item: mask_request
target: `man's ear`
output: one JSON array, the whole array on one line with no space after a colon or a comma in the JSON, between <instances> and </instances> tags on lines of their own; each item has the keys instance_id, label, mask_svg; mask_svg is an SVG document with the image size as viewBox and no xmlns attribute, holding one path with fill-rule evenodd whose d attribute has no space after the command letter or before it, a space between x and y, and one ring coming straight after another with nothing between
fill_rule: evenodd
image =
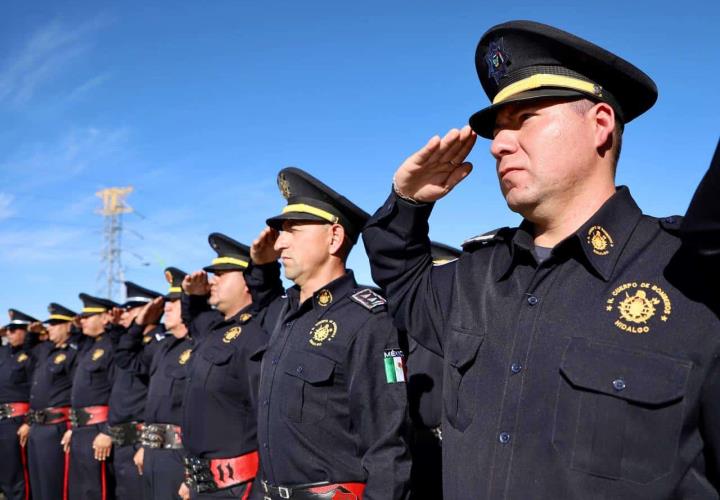
<instances>
[{"instance_id":1,"label":"man's ear","mask_svg":"<svg viewBox=\"0 0 720 500\"><path fill-rule=\"evenodd\" d=\"M594 128L595 146L601 156L605 156L606 153L612 149L613 143L613 133L616 125L614 109L608 103L600 102L593 107L590 111L590 116L594 121L595 126Z\"/></svg>"},{"instance_id":2,"label":"man's ear","mask_svg":"<svg viewBox=\"0 0 720 500\"><path fill-rule=\"evenodd\" d=\"M343 226L339 224L332 224L330 231L331 231L331 234L329 250L331 254L337 256L342 250L346 235L345 230Z\"/></svg>"}]
</instances>

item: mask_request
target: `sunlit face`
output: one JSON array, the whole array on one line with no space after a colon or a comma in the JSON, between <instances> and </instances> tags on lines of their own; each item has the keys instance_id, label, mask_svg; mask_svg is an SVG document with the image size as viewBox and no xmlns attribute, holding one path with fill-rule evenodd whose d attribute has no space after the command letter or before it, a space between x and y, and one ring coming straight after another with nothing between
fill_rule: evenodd
<instances>
[{"instance_id":1,"label":"sunlit face","mask_svg":"<svg viewBox=\"0 0 720 500\"><path fill-rule=\"evenodd\" d=\"M126 308L124 309L120 318L120 325L125 328L129 328L133 321L137 316L141 310L142 310L143 306L137 306L139 307Z\"/></svg>"},{"instance_id":2,"label":"sunlit face","mask_svg":"<svg viewBox=\"0 0 720 500\"><path fill-rule=\"evenodd\" d=\"M186 331L184 328L180 328L182 325L181 302L179 298L174 300L166 300L164 304L164 322L166 329L172 333L177 338L181 338L186 335Z\"/></svg>"},{"instance_id":3,"label":"sunlit face","mask_svg":"<svg viewBox=\"0 0 720 500\"><path fill-rule=\"evenodd\" d=\"M57 345L64 343L70 336L70 331L72 323L68 322L62 322L64 323L50 324L47 325L48 335L50 341Z\"/></svg>"},{"instance_id":4,"label":"sunlit face","mask_svg":"<svg viewBox=\"0 0 720 500\"><path fill-rule=\"evenodd\" d=\"M103 333L106 320L106 313L100 313L87 316L82 316L80 320L82 331L84 335L92 337L97 337Z\"/></svg>"},{"instance_id":5,"label":"sunlit face","mask_svg":"<svg viewBox=\"0 0 720 500\"><path fill-rule=\"evenodd\" d=\"M280 252L280 259L283 265L286 278L301 286L320 268L331 258L330 247L332 240L332 225L327 223L296 220L298 221L284 221L274 246L275 250Z\"/></svg>"},{"instance_id":6,"label":"sunlit face","mask_svg":"<svg viewBox=\"0 0 720 500\"><path fill-rule=\"evenodd\" d=\"M246 284L242 271L218 271L209 279L210 289L210 293L209 304L215 307L221 312L225 313L231 310L238 301L242 299L244 294L249 293Z\"/></svg>"},{"instance_id":7,"label":"sunlit face","mask_svg":"<svg viewBox=\"0 0 720 500\"><path fill-rule=\"evenodd\" d=\"M19 347L23 345L27 331L24 327L16 328L18 327L11 327L7 329L7 333L8 343L13 347Z\"/></svg>"},{"instance_id":8,"label":"sunlit face","mask_svg":"<svg viewBox=\"0 0 720 500\"><path fill-rule=\"evenodd\" d=\"M496 167L502 193L511 209L527 217L540 205L559 196L565 196L588 178L589 171L594 165L593 161L595 150L592 122L588 115L583 115L571 108L569 103L556 100L541 100L507 104L498 111L491 153L496 158Z\"/></svg>"}]
</instances>

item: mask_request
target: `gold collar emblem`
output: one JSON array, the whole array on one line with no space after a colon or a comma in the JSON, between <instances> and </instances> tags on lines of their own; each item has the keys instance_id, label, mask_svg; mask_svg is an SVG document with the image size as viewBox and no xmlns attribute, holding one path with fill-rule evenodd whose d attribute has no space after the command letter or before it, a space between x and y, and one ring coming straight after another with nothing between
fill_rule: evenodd
<instances>
[{"instance_id":1,"label":"gold collar emblem","mask_svg":"<svg viewBox=\"0 0 720 500\"><path fill-rule=\"evenodd\" d=\"M593 253L597 255L604 256L609 254L612 247L614 247L614 241L608 232L601 226L596 225L591 227L588 231L587 238L587 242L592 248Z\"/></svg>"},{"instance_id":2,"label":"gold collar emblem","mask_svg":"<svg viewBox=\"0 0 720 500\"><path fill-rule=\"evenodd\" d=\"M252 314L248 313L243 313L239 318L242 323L246 323L248 321L252 318Z\"/></svg>"},{"instance_id":3,"label":"gold collar emblem","mask_svg":"<svg viewBox=\"0 0 720 500\"><path fill-rule=\"evenodd\" d=\"M286 180L284 173L278 176L277 184L283 196L286 200L290 198L291 194L289 182Z\"/></svg>"},{"instance_id":4,"label":"gold collar emblem","mask_svg":"<svg viewBox=\"0 0 720 500\"><path fill-rule=\"evenodd\" d=\"M337 331L337 326L336 321L325 319L317 322L311 330L311 338L308 343L316 347L320 347L325 342L333 339Z\"/></svg>"},{"instance_id":5,"label":"gold collar emblem","mask_svg":"<svg viewBox=\"0 0 720 500\"><path fill-rule=\"evenodd\" d=\"M60 353L55 356L53 360L54 364L60 364L66 360L66 356L64 353Z\"/></svg>"},{"instance_id":6,"label":"gold collar emblem","mask_svg":"<svg viewBox=\"0 0 720 500\"><path fill-rule=\"evenodd\" d=\"M320 306L325 307L331 303L333 299L333 297L330 291L326 289L323 289L318 293L317 298L317 302Z\"/></svg>"},{"instance_id":7,"label":"gold collar emblem","mask_svg":"<svg viewBox=\"0 0 720 500\"><path fill-rule=\"evenodd\" d=\"M27 354L23 352L17 357L17 361L18 363L22 363L28 359L28 355Z\"/></svg>"},{"instance_id":8,"label":"gold collar emblem","mask_svg":"<svg viewBox=\"0 0 720 500\"><path fill-rule=\"evenodd\" d=\"M651 330L650 320L660 311L659 320L666 323L672 312L672 306L668 294L656 284L644 282L629 282L621 285L614 289L610 297L606 302L606 312L617 311L618 317L614 323L616 327L625 332L642 334L647 333Z\"/></svg>"},{"instance_id":9,"label":"gold collar emblem","mask_svg":"<svg viewBox=\"0 0 720 500\"><path fill-rule=\"evenodd\" d=\"M238 338L240 335L242 330L240 326L236 326L226 331L223 338L223 342L225 343L229 343L234 340Z\"/></svg>"},{"instance_id":10,"label":"gold collar emblem","mask_svg":"<svg viewBox=\"0 0 720 500\"><path fill-rule=\"evenodd\" d=\"M192 349L188 349L184 351L183 351L180 356L179 355L178 361L180 365L185 365L191 357Z\"/></svg>"},{"instance_id":11,"label":"gold collar emblem","mask_svg":"<svg viewBox=\"0 0 720 500\"><path fill-rule=\"evenodd\" d=\"M143 343L146 344L150 343L152 339L152 336L150 335L145 335L143 338Z\"/></svg>"},{"instance_id":12,"label":"gold collar emblem","mask_svg":"<svg viewBox=\"0 0 720 500\"><path fill-rule=\"evenodd\" d=\"M104 354L104 349L100 348L98 348L94 350L91 357L92 361L96 361L101 358Z\"/></svg>"}]
</instances>

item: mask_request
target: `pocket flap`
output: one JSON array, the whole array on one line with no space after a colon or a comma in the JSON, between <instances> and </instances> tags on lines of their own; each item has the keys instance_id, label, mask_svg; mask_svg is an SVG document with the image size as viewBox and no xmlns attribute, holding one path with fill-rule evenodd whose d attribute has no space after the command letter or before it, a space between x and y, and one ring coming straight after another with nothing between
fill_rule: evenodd
<instances>
[{"instance_id":1,"label":"pocket flap","mask_svg":"<svg viewBox=\"0 0 720 500\"><path fill-rule=\"evenodd\" d=\"M471 333L465 333L453 328L445 354L450 365L458 369L462 369L474 361L479 348L485 337Z\"/></svg>"},{"instance_id":2,"label":"pocket flap","mask_svg":"<svg viewBox=\"0 0 720 500\"><path fill-rule=\"evenodd\" d=\"M228 362L228 361L232 356L235 350L229 346L224 348L216 345L217 346L210 346L202 352L202 356L211 363L216 365L220 365Z\"/></svg>"},{"instance_id":3,"label":"pocket flap","mask_svg":"<svg viewBox=\"0 0 720 500\"><path fill-rule=\"evenodd\" d=\"M322 356L306 352L290 352L287 358L287 367L284 371L288 374L301 379L309 383L314 384L327 381L332 375L335 366L335 362Z\"/></svg>"},{"instance_id":4,"label":"pocket flap","mask_svg":"<svg viewBox=\"0 0 720 500\"><path fill-rule=\"evenodd\" d=\"M652 405L659 405L668 403L683 397L688 376L692 366L692 362L650 352L628 350L616 346L592 342L583 338L572 338L566 350L562 361L561 370L573 386L606 394L637 403Z\"/></svg>"}]
</instances>

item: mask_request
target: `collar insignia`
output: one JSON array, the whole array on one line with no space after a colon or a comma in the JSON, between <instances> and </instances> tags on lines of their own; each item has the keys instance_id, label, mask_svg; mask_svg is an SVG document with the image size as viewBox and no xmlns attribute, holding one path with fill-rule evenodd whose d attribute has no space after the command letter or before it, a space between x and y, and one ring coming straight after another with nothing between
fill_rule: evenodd
<instances>
[{"instance_id":1,"label":"collar insignia","mask_svg":"<svg viewBox=\"0 0 720 500\"><path fill-rule=\"evenodd\" d=\"M96 361L101 358L104 354L105 353L104 349L100 348L98 348L94 350L91 357L92 359L92 361Z\"/></svg>"},{"instance_id":2,"label":"collar insignia","mask_svg":"<svg viewBox=\"0 0 720 500\"><path fill-rule=\"evenodd\" d=\"M337 325L335 321L326 319L324 319L317 322L310 331L311 337L309 341L310 344L315 347L320 347L325 342L333 339L337 331Z\"/></svg>"},{"instance_id":3,"label":"collar insignia","mask_svg":"<svg viewBox=\"0 0 720 500\"><path fill-rule=\"evenodd\" d=\"M181 365L185 365L191 357L192 349L186 349L186 350L182 352L178 359L178 363Z\"/></svg>"},{"instance_id":4,"label":"collar insignia","mask_svg":"<svg viewBox=\"0 0 720 500\"><path fill-rule=\"evenodd\" d=\"M152 339L152 336L150 335L145 335L143 338L143 343L146 344L150 343Z\"/></svg>"},{"instance_id":5,"label":"collar insignia","mask_svg":"<svg viewBox=\"0 0 720 500\"><path fill-rule=\"evenodd\" d=\"M325 307L331 303L332 303L333 298L332 294L329 290L325 289L323 289L318 293L317 298L317 302L320 306Z\"/></svg>"},{"instance_id":6,"label":"collar insignia","mask_svg":"<svg viewBox=\"0 0 720 500\"><path fill-rule=\"evenodd\" d=\"M28 355L27 354L23 352L17 357L17 361L18 363L22 363L28 359Z\"/></svg>"},{"instance_id":7,"label":"collar insignia","mask_svg":"<svg viewBox=\"0 0 720 500\"><path fill-rule=\"evenodd\" d=\"M609 254L612 247L614 247L614 241L608 232L601 226L596 225L591 227L588 231L586 241L592 248L593 253L597 255L604 256Z\"/></svg>"},{"instance_id":8,"label":"collar insignia","mask_svg":"<svg viewBox=\"0 0 720 500\"><path fill-rule=\"evenodd\" d=\"M224 344L225 343L229 343L234 340L238 338L240 335L242 330L240 326L236 326L236 327L231 328L225 332L223 339Z\"/></svg>"},{"instance_id":9,"label":"collar insignia","mask_svg":"<svg viewBox=\"0 0 720 500\"><path fill-rule=\"evenodd\" d=\"M55 356L53 360L54 364L60 364L66 360L66 356L64 353L60 353Z\"/></svg>"},{"instance_id":10,"label":"collar insignia","mask_svg":"<svg viewBox=\"0 0 720 500\"><path fill-rule=\"evenodd\" d=\"M616 312L618 316L614 323L617 328L628 333L642 334L650 332L654 317L659 313L660 322L667 322L672 312L672 305L668 294L656 284L644 282L629 282L619 286L612 291L611 297L606 300L606 312Z\"/></svg>"},{"instance_id":11,"label":"collar insignia","mask_svg":"<svg viewBox=\"0 0 720 500\"><path fill-rule=\"evenodd\" d=\"M248 321L252 318L252 314L248 313L243 313L239 318L242 323L246 323Z\"/></svg>"}]
</instances>

